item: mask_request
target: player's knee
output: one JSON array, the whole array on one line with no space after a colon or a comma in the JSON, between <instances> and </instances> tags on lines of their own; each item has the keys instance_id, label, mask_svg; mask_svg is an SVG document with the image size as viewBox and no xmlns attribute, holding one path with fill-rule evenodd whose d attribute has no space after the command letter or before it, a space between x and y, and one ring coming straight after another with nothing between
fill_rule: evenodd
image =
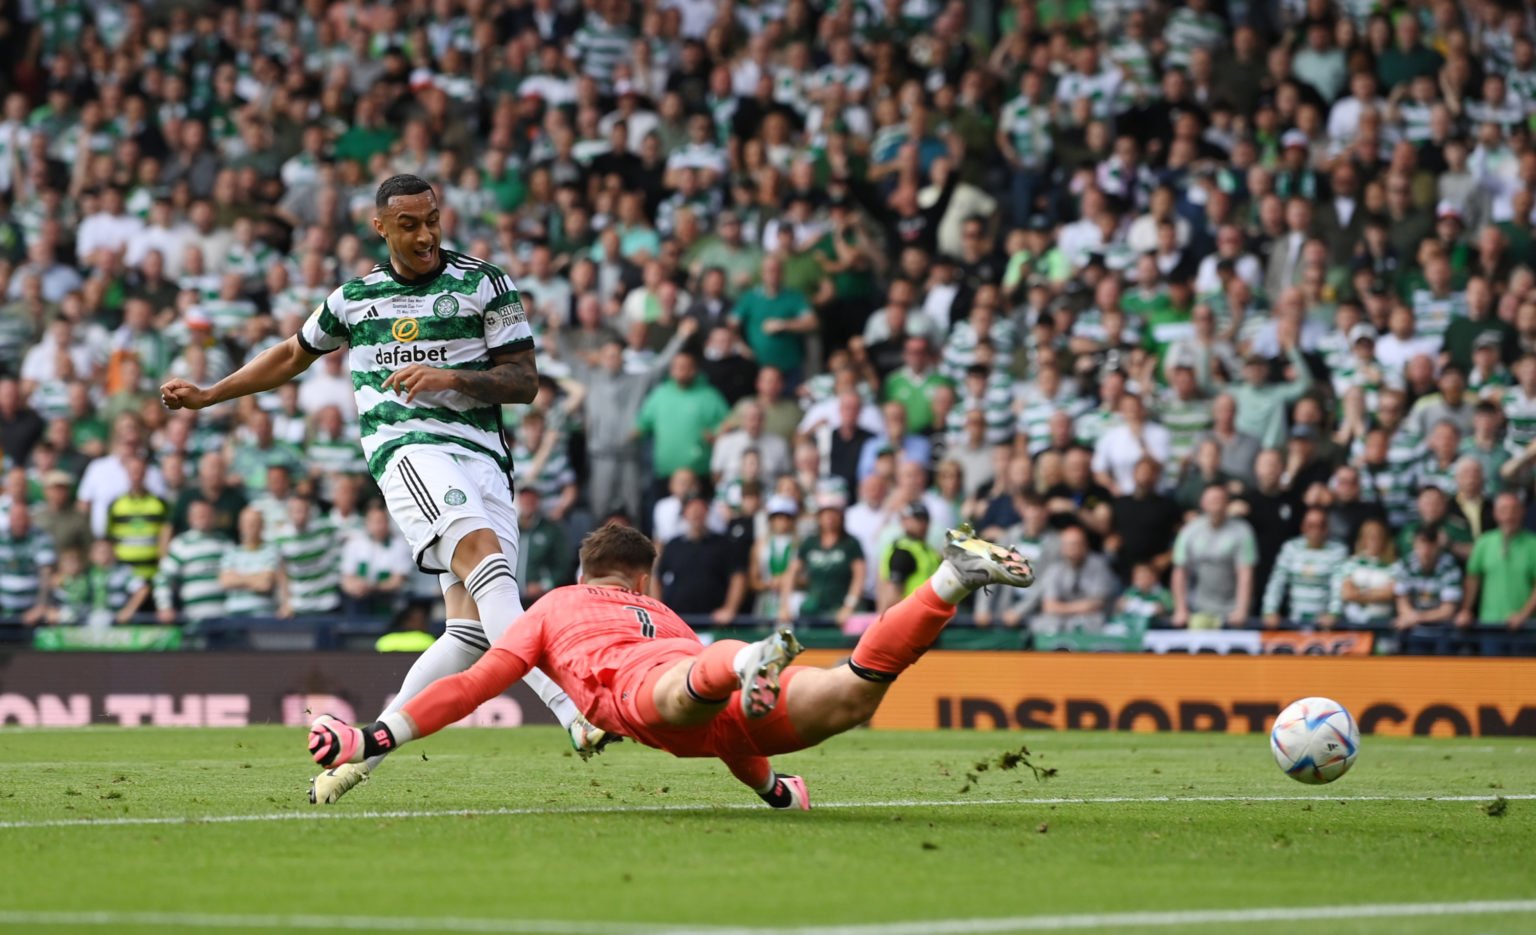
<instances>
[{"instance_id":1,"label":"player's knee","mask_svg":"<svg viewBox=\"0 0 1536 935\"><path fill-rule=\"evenodd\" d=\"M462 580L485 558L502 552L501 542L495 532L488 527L483 526L466 532L458 537L453 549L452 562L454 572Z\"/></svg>"}]
</instances>

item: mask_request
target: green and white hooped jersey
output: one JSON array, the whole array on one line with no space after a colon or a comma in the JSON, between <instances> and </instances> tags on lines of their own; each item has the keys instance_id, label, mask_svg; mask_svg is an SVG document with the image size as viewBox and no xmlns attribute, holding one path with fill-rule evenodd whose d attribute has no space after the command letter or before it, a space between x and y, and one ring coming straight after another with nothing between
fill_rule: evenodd
<instances>
[{"instance_id":1,"label":"green and white hooped jersey","mask_svg":"<svg viewBox=\"0 0 1536 935\"><path fill-rule=\"evenodd\" d=\"M1342 543L1330 541L1319 547L1311 547L1304 538L1298 537L1284 543L1278 553L1273 571L1265 589L1261 604L1264 614L1279 613L1284 603L1291 619L1309 622L1324 614L1338 612L1333 605L1333 581L1335 573L1349 558L1348 548Z\"/></svg>"},{"instance_id":2,"label":"green and white hooped jersey","mask_svg":"<svg viewBox=\"0 0 1536 935\"><path fill-rule=\"evenodd\" d=\"M179 596L183 618L190 620L202 620L224 615L225 591L218 580L224 556L233 544L219 536L190 529L172 539L160 561L159 570L154 583L156 604L161 607L174 607Z\"/></svg>"},{"instance_id":3,"label":"green and white hooped jersey","mask_svg":"<svg viewBox=\"0 0 1536 935\"><path fill-rule=\"evenodd\" d=\"M334 525L326 518L313 518L302 532L289 523L278 531L272 543L280 559L288 581L288 598L291 609L297 614L329 612L340 604L340 558L342 539Z\"/></svg>"},{"instance_id":4,"label":"green and white hooped jersey","mask_svg":"<svg viewBox=\"0 0 1536 935\"><path fill-rule=\"evenodd\" d=\"M398 454L415 447L439 449L450 446L487 457L508 473L513 467L505 441L499 408L454 391L420 393L413 402L381 387L394 371L415 363L446 369L487 370L492 353L533 349L533 336L516 286L496 265L443 249L444 268L435 277L419 283L401 279L386 265L333 291L302 327L298 341L310 353L327 353L348 344L363 449L371 475L378 481Z\"/></svg>"},{"instance_id":5,"label":"green and white hooped jersey","mask_svg":"<svg viewBox=\"0 0 1536 935\"><path fill-rule=\"evenodd\" d=\"M281 560L274 545L264 544L253 549L236 546L229 547L222 556L220 568L248 574L278 570ZM230 617L270 617L276 613L276 602L271 591L257 592L242 588L232 588L224 590L225 600L224 613Z\"/></svg>"},{"instance_id":6,"label":"green and white hooped jersey","mask_svg":"<svg viewBox=\"0 0 1536 935\"><path fill-rule=\"evenodd\" d=\"M1536 439L1536 395L1527 395L1519 384L1508 388L1504 391L1501 401L1508 423L1508 440L1517 445L1523 447Z\"/></svg>"},{"instance_id":7,"label":"green and white hooped jersey","mask_svg":"<svg viewBox=\"0 0 1536 935\"><path fill-rule=\"evenodd\" d=\"M1420 336L1431 337L1442 340L1451 323L1457 318L1469 318L1464 292L1452 292L1443 297L1437 297L1430 289L1415 289L1412 295L1411 302L1415 323L1415 333Z\"/></svg>"},{"instance_id":8,"label":"green and white hooped jersey","mask_svg":"<svg viewBox=\"0 0 1536 935\"><path fill-rule=\"evenodd\" d=\"M1536 69L1525 71L1512 70L1506 73L1506 83L1511 96L1522 104L1525 114L1536 112Z\"/></svg>"},{"instance_id":9,"label":"green and white hooped jersey","mask_svg":"<svg viewBox=\"0 0 1536 935\"><path fill-rule=\"evenodd\" d=\"M29 609L38 602L41 570L57 564L57 556L51 537L36 528L20 538L13 537L8 530L0 531L0 612L9 617L16 616Z\"/></svg>"},{"instance_id":10,"label":"green and white hooped jersey","mask_svg":"<svg viewBox=\"0 0 1536 935\"><path fill-rule=\"evenodd\" d=\"M999 117L999 124L1009 134L1009 138L1022 164L1032 168L1040 167L1050 156L1053 144L1049 131L1050 123L1050 110L1048 105L1038 104L1021 95L1007 101Z\"/></svg>"}]
</instances>

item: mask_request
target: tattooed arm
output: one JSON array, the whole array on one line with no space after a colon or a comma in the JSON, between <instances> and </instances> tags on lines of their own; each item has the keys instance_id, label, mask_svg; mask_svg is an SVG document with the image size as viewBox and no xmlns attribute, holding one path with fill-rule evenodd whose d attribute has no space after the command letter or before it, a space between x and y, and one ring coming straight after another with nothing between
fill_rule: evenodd
<instances>
[{"instance_id":1,"label":"tattooed arm","mask_svg":"<svg viewBox=\"0 0 1536 935\"><path fill-rule=\"evenodd\" d=\"M487 403L499 404L532 402L538 390L538 377L535 350L531 347L520 350L493 352L491 356L492 367L485 371L452 371L456 379L453 389Z\"/></svg>"},{"instance_id":2,"label":"tattooed arm","mask_svg":"<svg viewBox=\"0 0 1536 935\"><path fill-rule=\"evenodd\" d=\"M491 356L492 367L484 371L450 370L418 364L413 364L396 371L383 382L383 389L403 393L410 402L418 393L453 390L489 404L530 403L538 391L538 376L534 348L528 348L493 352Z\"/></svg>"}]
</instances>

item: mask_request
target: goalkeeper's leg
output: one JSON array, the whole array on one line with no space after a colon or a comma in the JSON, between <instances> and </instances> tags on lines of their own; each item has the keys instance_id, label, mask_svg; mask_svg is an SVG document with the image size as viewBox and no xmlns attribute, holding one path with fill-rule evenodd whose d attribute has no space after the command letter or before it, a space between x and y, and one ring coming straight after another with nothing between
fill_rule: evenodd
<instances>
[{"instance_id":1,"label":"goalkeeper's leg","mask_svg":"<svg viewBox=\"0 0 1536 935\"><path fill-rule=\"evenodd\" d=\"M968 525L949 531L940 568L912 594L886 611L861 637L847 664L829 669L793 667L785 672L781 715L750 725L757 751L770 755L812 746L870 720L893 681L925 653L955 614L956 606L976 590L991 585L1027 588L1034 582L1033 572L1027 561L1015 551L975 537Z\"/></svg>"},{"instance_id":2,"label":"goalkeeper's leg","mask_svg":"<svg viewBox=\"0 0 1536 935\"><path fill-rule=\"evenodd\" d=\"M703 648L692 658L658 671L653 685L649 682L641 688L642 701L651 705L645 709L647 726L682 727L704 723L719 715L728 703L735 701L744 717L755 719L767 716L778 702L781 674L803 649L789 628L784 628L759 641L750 644L735 640L718 640Z\"/></svg>"}]
</instances>

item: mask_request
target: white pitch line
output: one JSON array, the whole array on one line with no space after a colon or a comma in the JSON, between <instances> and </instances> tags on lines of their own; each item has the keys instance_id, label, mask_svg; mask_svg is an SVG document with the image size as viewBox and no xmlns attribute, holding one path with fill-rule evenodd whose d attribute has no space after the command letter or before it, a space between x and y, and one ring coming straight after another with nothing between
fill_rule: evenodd
<instances>
[{"instance_id":1,"label":"white pitch line","mask_svg":"<svg viewBox=\"0 0 1536 935\"><path fill-rule=\"evenodd\" d=\"M505 920L501 919L378 917L304 915L247 915L165 912L67 911L0 911L0 927L84 926L213 929L329 930L480 933L503 935L668 935L679 930L674 926L546 920Z\"/></svg>"},{"instance_id":2,"label":"white pitch line","mask_svg":"<svg viewBox=\"0 0 1536 935\"><path fill-rule=\"evenodd\" d=\"M474 809L345 811L338 809L310 809L257 814L59 819L0 821L0 830L260 823L265 822L430 819L434 818L713 812L720 811L759 811L763 806L749 803L714 804L681 804L550 807L517 807ZM905 800L817 803L816 810L932 808L962 808L986 806L1038 806L1128 804L1345 802L1428 802L1457 803L1488 802L1500 798L1511 801L1536 801L1536 793L1513 793L1501 795L1383 795L1169 796L1134 796L937 800Z\"/></svg>"},{"instance_id":3,"label":"white pitch line","mask_svg":"<svg viewBox=\"0 0 1536 935\"><path fill-rule=\"evenodd\" d=\"M1424 903L1402 903L1212 910L1188 910L1046 915L796 927L740 927L502 919L378 917L304 915L246 915L199 913L90 911L0 911L0 926L81 926L216 929L267 929L491 933L495 935L990 935L1015 932L1148 928L1203 925L1515 914L1536 913L1536 899Z\"/></svg>"}]
</instances>

